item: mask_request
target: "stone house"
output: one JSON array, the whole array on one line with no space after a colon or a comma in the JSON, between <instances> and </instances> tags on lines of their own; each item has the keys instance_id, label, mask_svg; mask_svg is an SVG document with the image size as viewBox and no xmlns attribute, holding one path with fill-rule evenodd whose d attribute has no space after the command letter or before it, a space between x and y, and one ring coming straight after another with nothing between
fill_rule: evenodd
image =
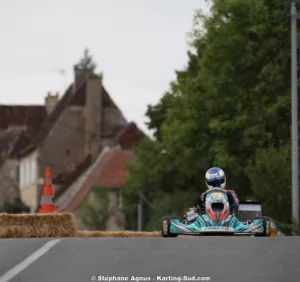
<instances>
[{"instance_id":1,"label":"stone house","mask_svg":"<svg viewBox=\"0 0 300 282\"><path fill-rule=\"evenodd\" d=\"M45 99L45 105L37 106L6 106L0 107L1 114L0 125L3 137L0 141L6 144L0 148L6 148L1 155L3 160L0 172L0 177L8 174L16 185L14 192L18 195L18 186L23 202L30 206L31 211L37 211L43 183L45 168L50 167L52 174L58 211L71 211L75 213L81 202L89 195L94 185L100 185L116 193L110 193L111 204L117 207L121 207L120 190L124 188L126 175L125 164L133 158L132 148L146 136L139 130L135 123L127 121L120 110L110 97L103 85L103 75L89 72L81 72L74 66L74 81L60 98L58 94L48 94ZM121 224L115 224L122 216L118 213L110 221L108 229L114 229L122 228ZM80 226L84 227L78 214L77 218ZM13 144L19 148L14 150ZM88 183L83 179L89 179ZM97 178L92 177L97 174ZM112 183L110 179L115 179Z\"/></svg>"},{"instance_id":2,"label":"stone house","mask_svg":"<svg viewBox=\"0 0 300 282\"><path fill-rule=\"evenodd\" d=\"M119 130L127 125L128 123L119 109L111 99L102 84L102 75L96 75L93 73L77 73L74 67L74 81L67 90L60 100L57 96L48 95L47 99L52 108L49 116L43 124L31 147L38 147L40 152L40 170L42 179L45 166L50 166L53 175L56 180L56 187L58 192L60 184L64 184L69 175L73 173L78 167L89 159L91 161L95 159L102 150L101 142L101 138L113 136Z\"/></svg>"},{"instance_id":3,"label":"stone house","mask_svg":"<svg viewBox=\"0 0 300 282\"><path fill-rule=\"evenodd\" d=\"M31 146L39 150L39 162L40 184L43 180L45 168L50 166L52 174L58 211L75 211L84 197L75 197L84 184L86 191L91 191L93 185L102 185L107 174L116 179L116 186L112 187L108 185L102 186L115 191L122 189L124 185L124 173L116 177L115 170L120 170L114 156L111 163L106 163L106 151L119 146L126 157L122 158L122 166L132 159L131 149L146 136L139 130L135 123L127 121L120 110L110 97L103 85L103 75L87 72L83 73L74 68L74 80L60 100L57 95L48 95L47 100L49 115L43 124ZM110 202L119 207L119 193L112 193ZM82 182L91 175L98 174L97 181ZM116 225L112 223L108 229L117 229ZM110 164L110 169L105 168L105 174L100 171ZM73 196L77 205L72 205ZM78 215L78 222L81 222Z\"/></svg>"}]
</instances>

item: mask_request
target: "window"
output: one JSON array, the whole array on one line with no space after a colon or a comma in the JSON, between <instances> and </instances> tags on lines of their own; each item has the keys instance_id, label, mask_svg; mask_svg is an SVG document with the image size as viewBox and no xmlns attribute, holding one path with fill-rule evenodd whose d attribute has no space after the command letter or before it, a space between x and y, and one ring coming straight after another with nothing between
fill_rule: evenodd
<instances>
[{"instance_id":1,"label":"window","mask_svg":"<svg viewBox=\"0 0 300 282\"><path fill-rule=\"evenodd\" d=\"M25 168L24 173L25 173L24 177L25 177L24 185L25 187L27 186L29 181L28 182L29 178L29 172L28 161L29 160L25 159L24 164Z\"/></svg>"},{"instance_id":2,"label":"window","mask_svg":"<svg viewBox=\"0 0 300 282\"><path fill-rule=\"evenodd\" d=\"M36 163L34 158L31 158L31 185L35 183L36 177Z\"/></svg>"},{"instance_id":3,"label":"window","mask_svg":"<svg viewBox=\"0 0 300 282\"><path fill-rule=\"evenodd\" d=\"M32 156L32 157L21 160L18 167L16 168L17 180L19 184L20 189L24 189L24 188L34 184L36 183L37 171L37 165L36 160L34 156Z\"/></svg>"},{"instance_id":4,"label":"window","mask_svg":"<svg viewBox=\"0 0 300 282\"><path fill-rule=\"evenodd\" d=\"M16 168L16 172L15 170L16 176L16 182L17 182L20 188L20 163Z\"/></svg>"},{"instance_id":5,"label":"window","mask_svg":"<svg viewBox=\"0 0 300 282\"><path fill-rule=\"evenodd\" d=\"M20 189L23 189L25 180L24 173L25 175L24 167L25 169L24 164L24 163L22 160L19 165L20 167Z\"/></svg>"}]
</instances>

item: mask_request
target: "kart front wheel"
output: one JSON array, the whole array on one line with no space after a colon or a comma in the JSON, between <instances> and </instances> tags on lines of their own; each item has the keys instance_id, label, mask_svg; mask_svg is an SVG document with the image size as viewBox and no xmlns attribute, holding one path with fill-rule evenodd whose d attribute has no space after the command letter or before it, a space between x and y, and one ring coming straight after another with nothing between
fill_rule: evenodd
<instances>
[{"instance_id":1,"label":"kart front wheel","mask_svg":"<svg viewBox=\"0 0 300 282\"><path fill-rule=\"evenodd\" d=\"M170 227L171 223L170 220L175 219L177 219L177 217L173 216L166 216L162 218L162 222L161 231L162 237L177 237L178 235L179 234L170 233Z\"/></svg>"},{"instance_id":2,"label":"kart front wheel","mask_svg":"<svg viewBox=\"0 0 300 282\"><path fill-rule=\"evenodd\" d=\"M264 232L261 234L254 235L257 237L269 237L271 233L271 223L269 218L265 216L262 217L257 217L253 219L253 221L259 219L263 220L263 224Z\"/></svg>"}]
</instances>

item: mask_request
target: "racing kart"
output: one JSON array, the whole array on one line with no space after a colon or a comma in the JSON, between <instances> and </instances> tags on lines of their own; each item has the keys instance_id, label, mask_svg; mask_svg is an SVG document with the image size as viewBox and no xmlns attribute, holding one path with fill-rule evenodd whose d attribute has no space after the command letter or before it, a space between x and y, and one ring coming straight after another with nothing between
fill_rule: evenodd
<instances>
[{"instance_id":1,"label":"racing kart","mask_svg":"<svg viewBox=\"0 0 300 282\"><path fill-rule=\"evenodd\" d=\"M162 218L161 232L163 237L176 237L179 235L194 235L198 236L213 235L229 235L234 236L238 235L253 236L257 237L259 236L266 237L270 236L271 223L268 217L262 216L259 210L257 214L260 215L253 218L245 219L245 215L242 223L237 216L231 212L227 195L225 191L221 189L214 189L207 192L205 208L205 212L202 214L197 213L192 209L187 213L188 217L188 222L184 222L176 217L174 216L166 216ZM252 203L244 203L245 206Z\"/></svg>"}]
</instances>

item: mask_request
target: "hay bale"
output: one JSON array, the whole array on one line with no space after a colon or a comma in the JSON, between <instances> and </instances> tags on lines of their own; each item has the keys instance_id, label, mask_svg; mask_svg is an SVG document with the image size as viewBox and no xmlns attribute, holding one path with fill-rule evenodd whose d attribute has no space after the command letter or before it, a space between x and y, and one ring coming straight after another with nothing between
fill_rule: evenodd
<instances>
[{"instance_id":1,"label":"hay bale","mask_svg":"<svg viewBox=\"0 0 300 282\"><path fill-rule=\"evenodd\" d=\"M161 232L157 231L151 232L146 232L126 231L88 231L84 230L86 231L78 231L76 235L78 236L76 237L161 237Z\"/></svg>"},{"instance_id":2,"label":"hay bale","mask_svg":"<svg viewBox=\"0 0 300 282\"><path fill-rule=\"evenodd\" d=\"M76 236L76 222L73 213L60 213L38 214L10 214L2 213L0 216L0 238L42 238L53 237L72 237Z\"/></svg>"}]
</instances>

